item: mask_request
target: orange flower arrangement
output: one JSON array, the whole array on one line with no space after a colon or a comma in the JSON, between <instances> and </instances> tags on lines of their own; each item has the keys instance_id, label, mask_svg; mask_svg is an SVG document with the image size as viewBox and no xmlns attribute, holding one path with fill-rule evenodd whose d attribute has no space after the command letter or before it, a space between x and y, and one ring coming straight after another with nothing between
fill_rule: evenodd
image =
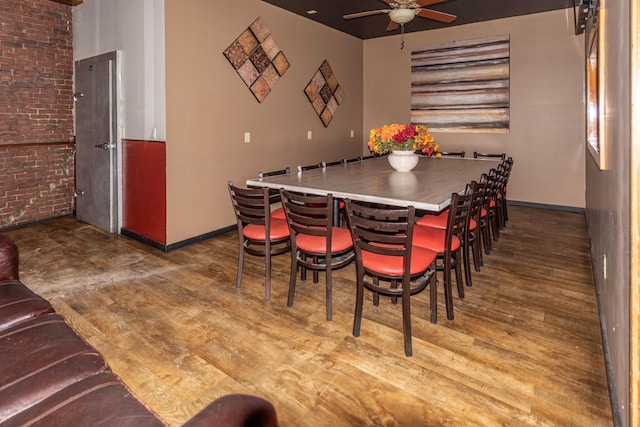
<instances>
[{"instance_id":1,"label":"orange flower arrangement","mask_svg":"<svg viewBox=\"0 0 640 427\"><path fill-rule=\"evenodd\" d=\"M394 151L420 151L430 157L434 155L440 158L439 147L425 125L414 125L392 124L390 125L385 125L379 128L375 128L371 130L368 145L371 151L378 154L385 154Z\"/></svg>"}]
</instances>

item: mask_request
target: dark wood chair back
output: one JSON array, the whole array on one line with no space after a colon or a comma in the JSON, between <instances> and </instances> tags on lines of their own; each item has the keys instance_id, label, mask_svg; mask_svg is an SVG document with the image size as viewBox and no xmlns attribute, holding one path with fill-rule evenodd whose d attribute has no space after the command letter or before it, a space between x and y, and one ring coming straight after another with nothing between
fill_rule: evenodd
<instances>
[{"instance_id":1,"label":"dark wood chair back","mask_svg":"<svg viewBox=\"0 0 640 427\"><path fill-rule=\"evenodd\" d=\"M272 219L270 213L270 196L268 188L243 188L235 186L229 180L228 188L237 223L239 240L239 257L236 284L236 288L240 288L244 261L244 252L257 256L265 256L265 299L270 300L271 262L271 256L282 254L290 250L288 229L285 220Z\"/></svg>"},{"instance_id":2,"label":"dark wood chair back","mask_svg":"<svg viewBox=\"0 0 640 427\"><path fill-rule=\"evenodd\" d=\"M458 157L465 158L466 151L460 151L458 152L440 152L441 156L446 157Z\"/></svg>"},{"instance_id":3,"label":"dark wood chair back","mask_svg":"<svg viewBox=\"0 0 640 427\"><path fill-rule=\"evenodd\" d=\"M506 158L506 153L485 153L475 152L474 150L473 157L474 158L483 158L496 159L505 160Z\"/></svg>"},{"instance_id":4,"label":"dark wood chair back","mask_svg":"<svg viewBox=\"0 0 640 427\"><path fill-rule=\"evenodd\" d=\"M297 279L297 270L305 281L307 270L313 270L313 282L318 282L318 272L325 271L326 275L326 320L332 320L332 271L347 266L353 261L354 255L352 248L352 243L348 230L333 226L333 206L334 200L331 194L323 196L301 194L280 189L281 202L284 208L290 233L291 257L291 267L288 306L292 307L294 298Z\"/></svg>"},{"instance_id":5,"label":"dark wood chair back","mask_svg":"<svg viewBox=\"0 0 640 427\"><path fill-rule=\"evenodd\" d=\"M321 163L321 167L324 168L331 166L334 166L343 164L343 160L337 160L339 161L325 162L324 161Z\"/></svg>"},{"instance_id":6,"label":"dark wood chair back","mask_svg":"<svg viewBox=\"0 0 640 427\"><path fill-rule=\"evenodd\" d=\"M305 166L299 165L297 168L298 173L299 173L310 170L317 169L322 167L322 163L318 163L318 164L307 165Z\"/></svg>"},{"instance_id":7,"label":"dark wood chair back","mask_svg":"<svg viewBox=\"0 0 640 427\"><path fill-rule=\"evenodd\" d=\"M259 172L258 177L261 178L286 174L290 174L290 169L291 168L287 167L286 168L278 170L271 171L265 172Z\"/></svg>"},{"instance_id":8,"label":"dark wood chair back","mask_svg":"<svg viewBox=\"0 0 640 427\"><path fill-rule=\"evenodd\" d=\"M357 162L361 161L361 158L359 157L354 158L346 159L346 158L342 160L342 163L345 164Z\"/></svg>"},{"instance_id":9,"label":"dark wood chair back","mask_svg":"<svg viewBox=\"0 0 640 427\"><path fill-rule=\"evenodd\" d=\"M363 294L365 288L374 293L374 305L378 305L378 295L389 296L394 304L399 296L402 302L405 355L412 356L410 306L410 297L422 291L429 285L431 286L431 319L435 323L436 313L435 265L436 253L413 245L412 241L415 222L415 209L411 207L404 208L392 207L374 207L347 199L344 204L354 245L356 261L357 285L353 335L359 337L363 305ZM389 260L396 260L393 269L389 268Z\"/></svg>"}]
</instances>

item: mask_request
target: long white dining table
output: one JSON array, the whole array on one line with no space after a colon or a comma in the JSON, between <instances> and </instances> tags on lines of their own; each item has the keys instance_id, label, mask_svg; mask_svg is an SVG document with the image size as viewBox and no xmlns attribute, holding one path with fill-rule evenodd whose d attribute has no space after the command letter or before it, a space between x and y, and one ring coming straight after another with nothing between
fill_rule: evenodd
<instances>
[{"instance_id":1,"label":"long white dining table","mask_svg":"<svg viewBox=\"0 0 640 427\"><path fill-rule=\"evenodd\" d=\"M300 172L246 180L247 186L272 188L319 195L332 194L335 198L356 200L398 206L413 206L417 209L438 213L449 206L452 192L463 192L468 182L480 179L481 175L488 172L500 164L497 160L463 158L433 158L421 157L416 168L409 172L396 172L388 163L386 156Z\"/></svg>"}]
</instances>

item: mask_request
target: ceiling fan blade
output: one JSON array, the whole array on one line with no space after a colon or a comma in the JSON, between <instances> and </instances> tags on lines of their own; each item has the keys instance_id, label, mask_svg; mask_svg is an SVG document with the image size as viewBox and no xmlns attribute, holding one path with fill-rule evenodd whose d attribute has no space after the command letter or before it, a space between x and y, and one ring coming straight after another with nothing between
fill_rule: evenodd
<instances>
[{"instance_id":1,"label":"ceiling fan blade","mask_svg":"<svg viewBox=\"0 0 640 427\"><path fill-rule=\"evenodd\" d=\"M446 23L450 23L454 21L458 16L442 12L427 9L423 9L419 11L418 10L417 15L422 17Z\"/></svg>"},{"instance_id":2,"label":"ceiling fan blade","mask_svg":"<svg viewBox=\"0 0 640 427\"><path fill-rule=\"evenodd\" d=\"M391 31L396 30L399 26L399 24L390 20L388 26L386 27L386 31Z\"/></svg>"},{"instance_id":3,"label":"ceiling fan blade","mask_svg":"<svg viewBox=\"0 0 640 427\"><path fill-rule=\"evenodd\" d=\"M440 3L441 3L448 0L415 0L421 7L425 7Z\"/></svg>"},{"instance_id":4,"label":"ceiling fan blade","mask_svg":"<svg viewBox=\"0 0 640 427\"><path fill-rule=\"evenodd\" d=\"M389 13L391 11L388 9L382 9L378 10L368 11L356 13L344 15L342 19L350 19L369 16L374 15L385 13Z\"/></svg>"}]
</instances>

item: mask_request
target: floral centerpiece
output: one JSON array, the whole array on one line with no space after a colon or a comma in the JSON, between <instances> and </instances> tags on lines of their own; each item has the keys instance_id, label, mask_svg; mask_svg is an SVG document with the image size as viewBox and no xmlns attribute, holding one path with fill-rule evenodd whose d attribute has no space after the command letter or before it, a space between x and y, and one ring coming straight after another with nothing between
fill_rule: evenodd
<instances>
[{"instance_id":1,"label":"floral centerpiece","mask_svg":"<svg viewBox=\"0 0 640 427\"><path fill-rule=\"evenodd\" d=\"M371 130L368 144L371 151L377 154L386 154L395 151L409 151L414 152L419 151L430 157L434 155L440 158L439 146L434 140L426 126L422 125L415 125L391 124L376 128Z\"/></svg>"}]
</instances>

